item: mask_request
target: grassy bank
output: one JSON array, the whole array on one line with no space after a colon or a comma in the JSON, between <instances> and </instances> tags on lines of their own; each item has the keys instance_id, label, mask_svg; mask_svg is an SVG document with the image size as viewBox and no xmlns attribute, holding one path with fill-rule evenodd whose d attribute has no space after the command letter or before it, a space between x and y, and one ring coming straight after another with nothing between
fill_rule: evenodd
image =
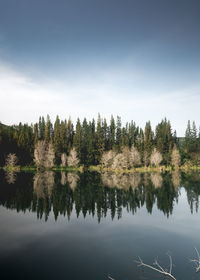
<instances>
[{"instance_id":1,"label":"grassy bank","mask_svg":"<svg viewBox=\"0 0 200 280\"><path fill-rule=\"evenodd\" d=\"M87 167L83 166L75 167L68 167L54 166L53 168L47 169L42 169L42 171L47 170L59 171L78 172L82 172L86 171L102 173L106 172L117 173L121 173L128 174L138 172L136 173L141 173L162 172L171 172L175 170L178 170L186 173L192 171L200 171L200 166L193 165L191 166L186 165L180 166L181 167L175 169L171 166L157 166L159 167L145 166L137 167L129 169L115 169L107 167L103 167L102 165L91 166ZM37 167L35 166L3 166L2 169L9 172L19 172L21 171L26 172L30 171L34 172L38 171Z\"/></svg>"}]
</instances>

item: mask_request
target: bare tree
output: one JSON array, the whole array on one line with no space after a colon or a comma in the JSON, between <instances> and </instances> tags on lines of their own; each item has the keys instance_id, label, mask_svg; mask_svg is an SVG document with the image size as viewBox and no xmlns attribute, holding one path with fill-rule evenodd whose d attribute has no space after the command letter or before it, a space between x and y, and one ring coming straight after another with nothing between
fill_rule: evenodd
<instances>
[{"instance_id":1,"label":"bare tree","mask_svg":"<svg viewBox=\"0 0 200 280\"><path fill-rule=\"evenodd\" d=\"M75 148L72 148L68 157L67 162L68 166L70 166L77 167L79 163L79 161L76 150Z\"/></svg>"},{"instance_id":2,"label":"bare tree","mask_svg":"<svg viewBox=\"0 0 200 280\"><path fill-rule=\"evenodd\" d=\"M124 169L128 167L128 159L126 155L127 154L121 153L120 153L116 155L113 161L112 168L115 169Z\"/></svg>"},{"instance_id":3,"label":"bare tree","mask_svg":"<svg viewBox=\"0 0 200 280\"><path fill-rule=\"evenodd\" d=\"M181 161L181 159L179 151L176 146L177 145L174 145L171 156L171 163L175 168L179 168Z\"/></svg>"},{"instance_id":4,"label":"bare tree","mask_svg":"<svg viewBox=\"0 0 200 280\"><path fill-rule=\"evenodd\" d=\"M147 151L144 151L143 157L143 161L145 166L148 166L150 161L149 156Z\"/></svg>"},{"instance_id":5,"label":"bare tree","mask_svg":"<svg viewBox=\"0 0 200 280\"><path fill-rule=\"evenodd\" d=\"M131 167L141 164L141 159L140 154L137 149L136 147L132 146L130 150L129 157L129 161L130 167Z\"/></svg>"},{"instance_id":6,"label":"bare tree","mask_svg":"<svg viewBox=\"0 0 200 280\"><path fill-rule=\"evenodd\" d=\"M155 147L150 157L150 161L151 165L155 166L159 166L162 160L162 156L160 152L159 152Z\"/></svg>"},{"instance_id":7,"label":"bare tree","mask_svg":"<svg viewBox=\"0 0 200 280\"><path fill-rule=\"evenodd\" d=\"M52 142L48 143L42 140L37 142L34 152L34 161L36 164L38 168L52 168L54 164L55 154L53 146Z\"/></svg>"},{"instance_id":8,"label":"bare tree","mask_svg":"<svg viewBox=\"0 0 200 280\"><path fill-rule=\"evenodd\" d=\"M66 153L62 153L61 156L61 167L65 167L67 162L67 157Z\"/></svg>"},{"instance_id":9,"label":"bare tree","mask_svg":"<svg viewBox=\"0 0 200 280\"><path fill-rule=\"evenodd\" d=\"M18 161L18 159L16 155L17 154L11 153L10 152L7 156L5 163L6 166L11 166L12 167L16 166L16 165Z\"/></svg>"},{"instance_id":10,"label":"bare tree","mask_svg":"<svg viewBox=\"0 0 200 280\"><path fill-rule=\"evenodd\" d=\"M130 150L128 147L124 147L122 148L122 152L117 154L113 151L111 150L107 152L104 152L101 161L102 165L106 167L110 167L114 169L123 169L130 168L141 163L140 155L137 149L133 146L132 146Z\"/></svg>"},{"instance_id":11,"label":"bare tree","mask_svg":"<svg viewBox=\"0 0 200 280\"><path fill-rule=\"evenodd\" d=\"M45 167L48 168L52 168L54 166L55 154L53 146L54 145L50 142L48 145L46 156L46 160L45 164L46 163Z\"/></svg>"},{"instance_id":12,"label":"bare tree","mask_svg":"<svg viewBox=\"0 0 200 280\"><path fill-rule=\"evenodd\" d=\"M101 164L105 167L111 167L113 163L114 159L116 155L116 153L114 151L110 150L111 151L104 152L101 159Z\"/></svg>"}]
</instances>

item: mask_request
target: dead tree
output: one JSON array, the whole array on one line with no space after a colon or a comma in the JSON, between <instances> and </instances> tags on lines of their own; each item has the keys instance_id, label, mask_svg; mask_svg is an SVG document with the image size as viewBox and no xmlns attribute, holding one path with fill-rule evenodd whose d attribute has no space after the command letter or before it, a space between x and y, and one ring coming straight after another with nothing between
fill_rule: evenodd
<instances>
[{"instance_id":1,"label":"dead tree","mask_svg":"<svg viewBox=\"0 0 200 280\"><path fill-rule=\"evenodd\" d=\"M172 273L173 263L172 258L170 254L167 254L169 258L169 269L163 268L159 263L157 259L156 258L153 264L154 265L151 265L144 263L142 259L138 256L139 261L135 261L137 264L138 262L138 267L146 267L163 275L166 277L173 279L171 280L176 280L175 276ZM200 255L197 249L195 248L194 248L196 252L197 258L198 259L190 259L190 262L193 262L195 265L195 270L197 274L200 270ZM108 279L112 280L116 280L109 275L108 274Z\"/></svg>"},{"instance_id":2,"label":"dead tree","mask_svg":"<svg viewBox=\"0 0 200 280\"><path fill-rule=\"evenodd\" d=\"M137 258L140 260L135 262L139 264L137 265L140 267L146 267L151 269L161 274L174 280L176 280L175 276L172 275L172 269L173 265L172 258L169 254L167 254L169 258L169 269L164 268L159 264L157 259L156 258L153 264L154 265L145 264L140 257Z\"/></svg>"}]
</instances>

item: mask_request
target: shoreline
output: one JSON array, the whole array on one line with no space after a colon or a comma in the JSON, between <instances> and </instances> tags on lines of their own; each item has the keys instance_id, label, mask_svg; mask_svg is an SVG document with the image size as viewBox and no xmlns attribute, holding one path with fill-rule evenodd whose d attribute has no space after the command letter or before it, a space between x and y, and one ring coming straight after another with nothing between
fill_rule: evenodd
<instances>
[{"instance_id":1,"label":"shoreline","mask_svg":"<svg viewBox=\"0 0 200 280\"><path fill-rule=\"evenodd\" d=\"M192 165L194 166L182 166L174 168L175 167L169 166L158 166L160 167L145 166L137 167L129 169L113 169L108 167L104 167L100 165L96 165L98 166L91 166L67 167L55 166L51 168L46 168L40 169L38 170L36 166L13 166L15 167L8 166L0 167L0 169L3 169L4 171L11 172L24 172L29 171L36 172L53 171L80 172L82 173L86 171L93 172L103 173L107 172L112 173L121 173L125 174L138 173L151 173L156 172L160 173L167 172L173 172L180 171L186 173L192 171L200 171L200 166Z\"/></svg>"}]
</instances>

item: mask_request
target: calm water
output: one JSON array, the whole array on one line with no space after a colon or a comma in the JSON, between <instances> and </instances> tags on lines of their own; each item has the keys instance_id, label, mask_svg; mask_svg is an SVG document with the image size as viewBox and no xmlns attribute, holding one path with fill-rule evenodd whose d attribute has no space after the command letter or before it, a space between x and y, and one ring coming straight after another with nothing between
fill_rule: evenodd
<instances>
[{"instance_id":1,"label":"calm water","mask_svg":"<svg viewBox=\"0 0 200 280\"><path fill-rule=\"evenodd\" d=\"M81 174L44 172L44 174L21 173L15 174L0 174L0 263L2 279L71 279L90 280L107 279L108 274L117 280L124 279L160 279L159 275L147 269L138 268L134 261L139 256L147 263L152 263L157 256L164 267L168 267L167 251L171 253L175 265L173 269L175 275L179 280L199 279L200 275L196 274L188 259L195 257L194 245L200 250L200 227L199 212L200 178L199 174L182 175L175 173L162 176L158 174L141 174L123 175L85 173Z\"/></svg>"}]
</instances>

